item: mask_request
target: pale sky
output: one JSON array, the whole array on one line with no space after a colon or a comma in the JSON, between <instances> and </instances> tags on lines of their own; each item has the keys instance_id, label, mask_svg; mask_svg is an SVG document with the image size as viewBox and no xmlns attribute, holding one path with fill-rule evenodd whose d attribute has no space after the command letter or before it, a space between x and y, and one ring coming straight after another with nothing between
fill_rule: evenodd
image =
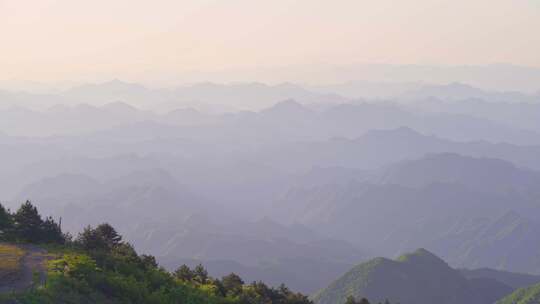
<instances>
[{"instance_id":1,"label":"pale sky","mask_svg":"<svg viewBox=\"0 0 540 304\"><path fill-rule=\"evenodd\" d=\"M56 81L118 78L136 80L191 72L296 65L309 65L369 63L448 65L504 63L540 67L540 0L369 0L266 0L158 0L148 1L126 0L0 0L0 79L28 79L40 81Z\"/></svg>"}]
</instances>

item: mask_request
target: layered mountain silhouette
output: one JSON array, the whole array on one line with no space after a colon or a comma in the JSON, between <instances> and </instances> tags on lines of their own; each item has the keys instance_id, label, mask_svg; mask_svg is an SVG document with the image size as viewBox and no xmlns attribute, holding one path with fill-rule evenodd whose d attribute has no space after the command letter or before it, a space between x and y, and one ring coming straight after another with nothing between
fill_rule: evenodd
<instances>
[{"instance_id":1,"label":"layered mountain silhouette","mask_svg":"<svg viewBox=\"0 0 540 304\"><path fill-rule=\"evenodd\" d=\"M465 185L473 189L484 192L502 192L514 191L535 197L540 197L540 190L537 186L540 182L540 172L519 168L509 162L498 159L466 157L453 153L440 153L438 154L429 154L420 159L405 161L389 166L382 175L381 183L392 184L397 184L409 187L420 188L435 183L457 183Z\"/></svg>"},{"instance_id":2,"label":"layered mountain silhouette","mask_svg":"<svg viewBox=\"0 0 540 304\"><path fill-rule=\"evenodd\" d=\"M534 119L537 107L527 103L530 96L480 90L460 84L439 87L399 86L395 89L417 90L407 102L343 98L323 88L309 89L294 85L233 84L225 85L206 83L168 89L150 89L134 84L114 81L95 85L87 85L50 95L0 92L0 97L17 105L0 109L0 155L3 161L0 176L0 193L12 207L29 198L46 214L64 218L64 229L76 231L78 226L110 221L141 251L155 254L171 268L179 261L209 263L215 276L241 269L246 280L264 279L274 284L285 283L307 293L324 286L353 265L377 254L389 257L423 246L443 258L454 267L489 267L501 270L538 273L539 198L540 140ZM37 99L53 107L24 107ZM528 111L526 124L515 123L524 110ZM526 108L504 101L513 97ZM498 111L490 113L490 101ZM474 102L463 106L472 97Z\"/></svg>"},{"instance_id":3,"label":"layered mountain silhouette","mask_svg":"<svg viewBox=\"0 0 540 304\"><path fill-rule=\"evenodd\" d=\"M193 138L215 137L217 133L225 133L230 140L244 138L251 140L267 141L280 139L284 141L303 140L326 140L333 137L356 138L371 129L389 129L406 126L427 134L435 134L445 138L462 141L481 140L519 144L540 144L540 133L534 122L524 125L514 123L516 114L499 117L495 116L477 115L475 111L438 112L424 109L423 105L408 105L396 102L353 101L334 96L319 95L293 85L268 86L260 84L230 85L201 84L181 90L152 90L133 84L113 81L102 84L81 86L68 91L65 96L44 108L25 107L22 102L6 109L0 109L0 128L13 135L32 136L69 135L108 129L114 127L149 121L183 127L177 131L182 134L192 134ZM260 101L266 97L269 101L259 108L243 107L247 110L206 111L200 104L226 99L248 104L252 100ZM157 109L161 103L169 104L164 111ZM490 108L489 104L483 104L481 109ZM255 137L252 130L258 130Z\"/></svg>"},{"instance_id":4,"label":"layered mountain silhouette","mask_svg":"<svg viewBox=\"0 0 540 304\"><path fill-rule=\"evenodd\" d=\"M475 158L445 153L428 155L416 160L399 162L369 176L359 172L354 176L347 175L339 176L323 185L301 186L288 192L274 209L288 211L276 216L301 223L321 233L362 245L390 256L422 246L440 255L455 267L488 267L511 271L540 273L536 257L539 229L538 206L538 190L539 172L519 168L508 162L489 158Z\"/></svg>"}]
</instances>

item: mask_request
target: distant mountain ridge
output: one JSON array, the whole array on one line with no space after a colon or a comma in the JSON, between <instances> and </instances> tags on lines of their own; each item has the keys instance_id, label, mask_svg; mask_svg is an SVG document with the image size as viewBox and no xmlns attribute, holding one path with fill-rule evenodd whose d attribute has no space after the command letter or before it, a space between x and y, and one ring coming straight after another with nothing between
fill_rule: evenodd
<instances>
[{"instance_id":1,"label":"distant mountain ridge","mask_svg":"<svg viewBox=\"0 0 540 304\"><path fill-rule=\"evenodd\" d=\"M484 90L464 83L456 82L443 85L425 85L401 95L402 98L420 100L430 98L437 98L448 101L456 101L470 99L478 99L493 102L539 102L538 96L531 94L526 94L515 91L510 91L498 92Z\"/></svg>"},{"instance_id":2,"label":"distant mountain ridge","mask_svg":"<svg viewBox=\"0 0 540 304\"><path fill-rule=\"evenodd\" d=\"M220 124L214 131L225 127L232 128L232 135L240 129L256 128L262 133L273 132L266 129L271 127L282 136L288 134L299 134L291 139L313 138L313 134L319 134L319 139L335 136L356 137L369 129L385 129L407 126L423 132L432 133L448 138L463 141L484 139L493 142L506 142L522 144L535 143L540 145L540 127L535 119L540 110L521 93L488 92L462 84L450 84L446 86L427 86L422 89L435 94L416 98L412 104L400 102L399 98L393 101L367 100L343 97L338 94L314 92L299 85L289 84L268 85L261 83L218 84L212 83L202 83L182 87L163 89L152 89L136 84L114 80L108 82L78 86L57 95L39 95L6 92L5 103L22 108L41 102L41 108L55 107L56 111L44 113L33 110L23 114L12 111L0 111L0 129L6 129L10 134L29 135L75 134L81 131L88 131L148 120L182 126L200 125L210 122ZM471 106L467 103L461 103L456 111L453 106L444 106L452 110L447 113L443 111L424 110L434 108L423 103L423 99L442 98L443 102L447 95L460 97L455 102L471 99L485 101ZM201 113L183 113L176 115L166 114L184 108L193 108ZM24 128L18 124L22 115L35 124L27 124ZM496 115L487 115L492 102L497 107ZM519 123L519 116L527 116L527 124ZM70 116L78 115L78 123L73 122ZM516 104L502 104L511 98ZM72 105L61 110L57 105ZM229 118L240 123L231 125ZM526 106L519 106L518 99ZM0 91L0 103L4 100ZM249 120L237 119L248 116ZM298 104L294 108L292 100ZM39 124L43 129L34 126ZM279 123L287 120L287 124ZM140 109L136 112L134 106Z\"/></svg>"},{"instance_id":3,"label":"distant mountain ridge","mask_svg":"<svg viewBox=\"0 0 540 304\"><path fill-rule=\"evenodd\" d=\"M540 281L540 275L530 275L519 273L508 272L504 271L500 271L488 268L480 268L478 269L459 269L462 275L469 279L482 278L491 278L510 286L515 289L521 288L529 286L536 284Z\"/></svg>"},{"instance_id":4,"label":"distant mountain ridge","mask_svg":"<svg viewBox=\"0 0 540 304\"><path fill-rule=\"evenodd\" d=\"M484 192L499 192L503 193L509 191L525 192L534 197L540 197L540 191L537 187L540 182L540 172L516 167L512 163L500 159L490 158L467 157L454 153L438 153L436 154L428 154L421 159L405 161L389 166L385 171L380 182L390 184L398 184L410 187L423 187L435 182L452 183L459 183Z\"/></svg>"},{"instance_id":5,"label":"distant mountain ridge","mask_svg":"<svg viewBox=\"0 0 540 304\"><path fill-rule=\"evenodd\" d=\"M540 274L540 265L536 257L539 247L540 223L538 198L540 194L537 186L540 182L540 172L517 167L506 161L486 158L478 158L446 153L428 155L419 159L404 161L367 175L362 174L338 176L325 184L301 186L286 193L273 209L288 211L275 215L279 218L301 223L333 238L340 238L374 250L378 249L380 253L390 256L422 246L438 254L454 266L471 268L488 267L502 270Z\"/></svg>"}]
</instances>

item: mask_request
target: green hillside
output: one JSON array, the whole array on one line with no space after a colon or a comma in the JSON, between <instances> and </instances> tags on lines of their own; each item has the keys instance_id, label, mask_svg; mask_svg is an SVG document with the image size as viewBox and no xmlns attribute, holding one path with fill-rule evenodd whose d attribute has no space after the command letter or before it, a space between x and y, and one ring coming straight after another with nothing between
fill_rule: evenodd
<instances>
[{"instance_id":1,"label":"green hillside","mask_svg":"<svg viewBox=\"0 0 540 304\"><path fill-rule=\"evenodd\" d=\"M540 283L532 286L524 288L519 289L514 292L508 296L497 302L496 304L536 304L540 303Z\"/></svg>"},{"instance_id":2,"label":"green hillside","mask_svg":"<svg viewBox=\"0 0 540 304\"><path fill-rule=\"evenodd\" d=\"M365 297L374 302L389 300L393 303L410 304L490 304L511 292L513 288L491 279L480 279L468 280L456 270L452 269L441 259L424 249L420 249L413 253L404 255L395 260L391 260L383 258L377 258L357 266L335 281L329 286L313 296L313 300L318 304L341 304L346 302L347 297L352 296L359 298Z\"/></svg>"},{"instance_id":3,"label":"green hillside","mask_svg":"<svg viewBox=\"0 0 540 304\"><path fill-rule=\"evenodd\" d=\"M194 304L230 304L253 303L298 304L311 304L310 300L304 295L290 291L286 286L282 285L277 288L271 287L261 282L245 283L240 277L233 273L221 278L211 278L201 264L192 269L184 265L180 266L175 272L171 273L159 266L152 255L139 255L129 243L123 240L113 227L106 223L94 227L88 227L75 238L62 233L59 225L51 218L42 219L37 210L30 202L26 202L15 213L11 213L0 205L0 241L3 247L0 253L2 273L8 274L12 272L20 274L8 279L0 276L0 303L46 304L115 303L167 304L171 303ZM30 251L42 253L39 259L31 255ZM21 246L29 250L18 250Z\"/></svg>"}]
</instances>

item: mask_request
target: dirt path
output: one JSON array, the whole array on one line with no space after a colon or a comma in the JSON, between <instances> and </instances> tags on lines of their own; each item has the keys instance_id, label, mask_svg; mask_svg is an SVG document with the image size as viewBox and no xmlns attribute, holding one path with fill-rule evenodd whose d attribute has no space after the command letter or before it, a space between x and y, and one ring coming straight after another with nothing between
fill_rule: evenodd
<instances>
[{"instance_id":1,"label":"dirt path","mask_svg":"<svg viewBox=\"0 0 540 304\"><path fill-rule=\"evenodd\" d=\"M38 284L44 284L46 277L46 263L51 257L48 255L46 250L33 245L19 245L19 247L25 250L25 254L22 258L21 263L21 268L17 276L9 282L2 282L0 285L0 293L4 293L14 291L22 291L30 287L34 284L34 272L39 276Z\"/></svg>"}]
</instances>

